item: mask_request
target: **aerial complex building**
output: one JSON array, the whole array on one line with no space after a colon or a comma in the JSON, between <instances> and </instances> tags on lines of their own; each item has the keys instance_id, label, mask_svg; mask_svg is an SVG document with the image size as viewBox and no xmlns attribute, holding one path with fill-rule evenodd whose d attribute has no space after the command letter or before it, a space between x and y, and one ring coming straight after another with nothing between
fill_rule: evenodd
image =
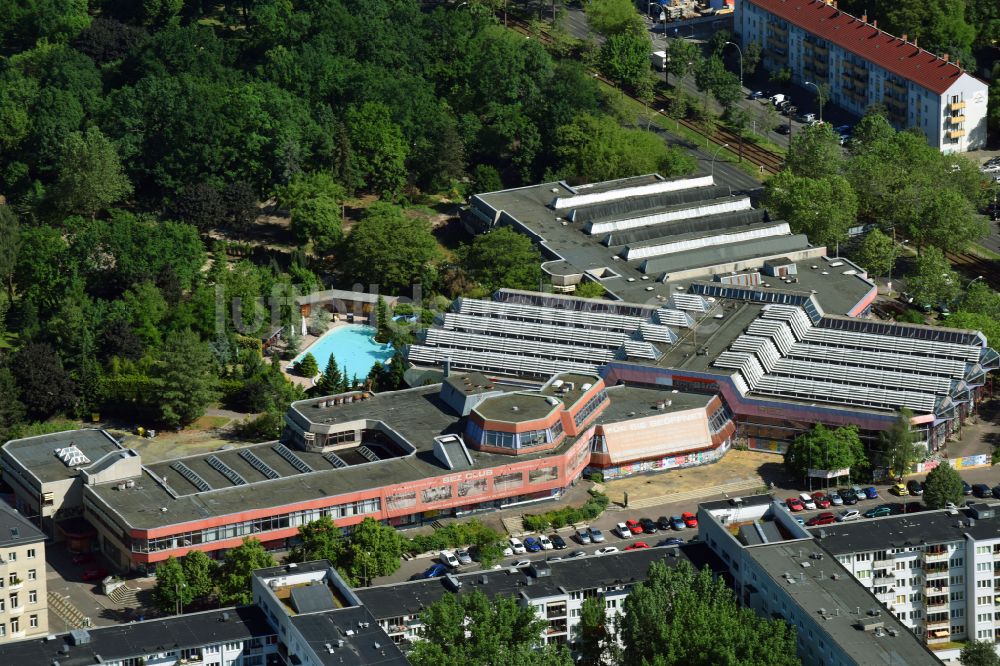
<instances>
[{"instance_id":1,"label":"aerial complex building","mask_svg":"<svg viewBox=\"0 0 1000 666\"><path fill-rule=\"evenodd\" d=\"M788 70L794 83L827 86L830 102L861 116L872 106L879 105L885 109L889 121L899 129L914 128L921 131L931 145L946 153L976 150L986 146L988 85L964 70L945 53L940 57L918 47L916 39L887 34L865 15L858 18L838 9L835 1L828 3L821 0L737 0L735 10L735 29L744 50L753 42L761 46L764 65L772 72Z\"/></svg>"},{"instance_id":2,"label":"aerial complex building","mask_svg":"<svg viewBox=\"0 0 1000 666\"><path fill-rule=\"evenodd\" d=\"M48 599L45 554L45 535L16 511L0 502L0 644L36 636L44 636L48 631Z\"/></svg>"},{"instance_id":3,"label":"aerial complex building","mask_svg":"<svg viewBox=\"0 0 1000 666\"><path fill-rule=\"evenodd\" d=\"M998 357L980 332L883 322L866 318L877 290L862 269L789 233L786 225L753 207L749 195L717 186L703 178L666 180L654 175L580 187L557 183L475 196L465 222L481 231L506 223L534 237L546 255L544 270L558 290L571 293L582 280L598 280L610 298L586 299L567 294L500 289L489 299L460 299L405 352L429 385L376 395L363 390L299 401L288 410L280 441L150 463L101 430L81 430L10 441L0 451L3 479L13 486L17 507L56 540L69 540L75 549L99 548L119 570L151 571L161 561L197 548L217 557L251 535L274 550L287 547L302 525L325 515L346 529L368 517L398 526L559 497L587 471L600 471L606 478L699 465L719 459L737 440L753 448L777 452L812 424L856 425L867 442L892 425L903 407L913 412L913 427L925 445L936 450L976 406L986 372L997 367Z\"/></svg>"}]
</instances>

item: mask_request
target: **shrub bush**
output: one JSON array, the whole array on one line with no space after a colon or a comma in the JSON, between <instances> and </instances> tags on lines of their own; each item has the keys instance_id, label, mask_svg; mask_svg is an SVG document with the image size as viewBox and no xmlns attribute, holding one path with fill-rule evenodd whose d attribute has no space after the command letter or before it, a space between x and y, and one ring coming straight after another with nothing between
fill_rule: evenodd
<instances>
[{"instance_id":1,"label":"shrub bush","mask_svg":"<svg viewBox=\"0 0 1000 666\"><path fill-rule=\"evenodd\" d=\"M592 520L600 515L605 509L609 502L608 497L602 493L590 490L591 497L581 507L565 507L541 514L527 514L523 516L523 523L526 529L533 531L543 531L551 527L555 529L568 525Z\"/></svg>"}]
</instances>

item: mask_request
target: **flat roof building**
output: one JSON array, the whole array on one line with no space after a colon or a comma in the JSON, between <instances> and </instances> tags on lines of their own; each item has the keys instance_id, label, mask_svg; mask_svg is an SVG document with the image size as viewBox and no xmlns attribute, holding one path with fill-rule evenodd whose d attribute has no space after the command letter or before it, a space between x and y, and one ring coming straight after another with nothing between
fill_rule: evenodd
<instances>
[{"instance_id":1,"label":"flat roof building","mask_svg":"<svg viewBox=\"0 0 1000 666\"><path fill-rule=\"evenodd\" d=\"M931 665L940 663L932 652L905 626L883 607L872 593L855 579L803 528L772 497L764 495L703 504L698 511L700 537L726 565L739 601L764 617L782 619L796 628L799 655L804 664L830 666L867 666L873 664Z\"/></svg>"},{"instance_id":2,"label":"flat roof building","mask_svg":"<svg viewBox=\"0 0 1000 666\"><path fill-rule=\"evenodd\" d=\"M945 54L940 57L921 48L906 35L899 37L884 32L865 15L859 18L838 9L836 2L827 3L820 0L737 0L735 7L735 27L742 49L754 43L761 47L764 65L772 72L787 69L796 84L808 82L828 87L829 101L860 116L874 105L884 106L888 121L900 129L913 128L922 132L931 145L946 153L981 149L986 145L988 96L986 83L969 74Z\"/></svg>"}]
</instances>

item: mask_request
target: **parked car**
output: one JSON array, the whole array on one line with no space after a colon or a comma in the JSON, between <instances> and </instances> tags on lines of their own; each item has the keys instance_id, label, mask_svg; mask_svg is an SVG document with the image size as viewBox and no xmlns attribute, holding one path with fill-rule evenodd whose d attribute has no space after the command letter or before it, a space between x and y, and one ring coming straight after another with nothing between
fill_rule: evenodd
<instances>
[{"instance_id":1,"label":"parked car","mask_svg":"<svg viewBox=\"0 0 1000 666\"><path fill-rule=\"evenodd\" d=\"M502 553L504 557L509 557L514 555L514 551L509 545L505 547L504 548L502 552Z\"/></svg>"},{"instance_id":2,"label":"parked car","mask_svg":"<svg viewBox=\"0 0 1000 666\"><path fill-rule=\"evenodd\" d=\"M575 550L568 555L566 559L573 559L586 556L587 555L586 551L580 550Z\"/></svg>"},{"instance_id":3,"label":"parked car","mask_svg":"<svg viewBox=\"0 0 1000 666\"><path fill-rule=\"evenodd\" d=\"M449 551L444 550L439 552L439 559L442 564L444 564L450 568L456 568L461 564L455 554Z\"/></svg>"},{"instance_id":4,"label":"parked car","mask_svg":"<svg viewBox=\"0 0 1000 666\"><path fill-rule=\"evenodd\" d=\"M541 546L543 550L550 550L554 548L553 544L547 536L543 534L538 535L538 541Z\"/></svg>"},{"instance_id":5,"label":"parked car","mask_svg":"<svg viewBox=\"0 0 1000 666\"><path fill-rule=\"evenodd\" d=\"M891 515L892 510L890 506L886 505L883 505L870 509L862 514L867 518L874 518L887 516Z\"/></svg>"},{"instance_id":6,"label":"parked car","mask_svg":"<svg viewBox=\"0 0 1000 666\"><path fill-rule=\"evenodd\" d=\"M591 543L590 535L588 528L581 528L576 531L576 537L578 542L585 545Z\"/></svg>"},{"instance_id":7,"label":"parked car","mask_svg":"<svg viewBox=\"0 0 1000 666\"><path fill-rule=\"evenodd\" d=\"M638 541L631 544L624 549L629 550L644 549L649 548L648 543L642 541Z\"/></svg>"},{"instance_id":8,"label":"parked car","mask_svg":"<svg viewBox=\"0 0 1000 666\"><path fill-rule=\"evenodd\" d=\"M904 496L909 494L907 486L901 483L897 483L890 488L890 492L899 496Z\"/></svg>"},{"instance_id":9,"label":"parked car","mask_svg":"<svg viewBox=\"0 0 1000 666\"><path fill-rule=\"evenodd\" d=\"M763 91L758 90L750 93L747 97L751 100L757 100L761 99L764 95Z\"/></svg>"},{"instance_id":10,"label":"parked car","mask_svg":"<svg viewBox=\"0 0 1000 666\"><path fill-rule=\"evenodd\" d=\"M857 510L852 509L848 509L840 512L837 516L837 522L846 522L859 519L862 514Z\"/></svg>"},{"instance_id":11,"label":"parked car","mask_svg":"<svg viewBox=\"0 0 1000 666\"><path fill-rule=\"evenodd\" d=\"M873 486L869 486L864 489L865 495L867 499L877 499L880 497L877 489Z\"/></svg>"},{"instance_id":12,"label":"parked car","mask_svg":"<svg viewBox=\"0 0 1000 666\"><path fill-rule=\"evenodd\" d=\"M555 549L560 550L567 548L567 544L565 540L561 536L557 534L553 534L550 539L552 544Z\"/></svg>"},{"instance_id":13,"label":"parked car","mask_svg":"<svg viewBox=\"0 0 1000 666\"><path fill-rule=\"evenodd\" d=\"M591 540L592 543L602 543L605 541L605 537L600 529L594 528L589 528Z\"/></svg>"},{"instance_id":14,"label":"parked car","mask_svg":"<svg viewBox=\"0 0 1000 666\"><path fill-rule=\"evenodd\" d=\"M534 537L529 537L524 540L524 546L527 551L533 553L541 551L542 547L539 541Z\"/></svg>"},{"instance_id":15,"label":"parked car","mask_svg":"<svg viewBox=\"0 0 1000 666\"><path fill-rule=\"evenodd\" d=\"M813 499L809 493L803 492L799 494L799 499L806 510L816 510L816 505Z\"/></svg>"},{"instance_id":16,"label":"parked car","mask_svg":"<svg viewBox=\"0 0 1000 666\"><path fill-rule=\"evenodd\" d=\"M825 493L821 492L813 493L812 498L817 508L824 509L831 507L831 501Z\"/></svg>"},{"instance_id":17,"label":"parked car","mask_svg":"<svg viewBox=\"0 0 1000 666\"><path fill-rule=\"evenodd\" d=\"M802 503L798 498L791 497L786 499L786 505L790 511L795 512L802 511L804 507Z\"/></svg>"},{"instance_id":18,"label":"parked car","mask_svg":"<svg viewBox=\"0 0 1000 666\"><path fill-rule=\"evenodd\" d=\"M554 555L546 558L546 561L551 562L556 562L561 561L565 558L559 555Z\"/></svg>"},{"instance_id":19,"label":"parked car","mask_svg":"<svg viewBox=\"0 0 1000 666\"><path fill-rule=\"evenodd\" d=\"M814 526L831 524L836 522L836 517L833 513L827 512L822 512L806 522L806 526Z\"/></svg>"},{"instance_id":20,"label":"parked car","mask_svg":"<svg viewBox=\"0 0 1000 666\"><path fill-rule=\"evenodd\" d=\"M522 554L526 553L526 549L524 544L521 540L516 537L511 537L509 540L510 546L514 554Z\"/></svg>"},{"instance_id":21,"label":"parked car","mask_svg":"<svg viewBox=\"0 0 1000 666\"><path fill-rule=\"evenodd\" d=\"M923 494L923 485L920 481L916 480L911 480L907 482L906 487L910 494L915 496L919 496Z\"/></svg>"},{"instance_id":22,"label":"parked car","mask_svg":"<svg viewBox=\"0 0 1000 666\"><path fill-rule=\"evenodd\" d=\"M846 488L838 491L844 505L853 505L858 502L858 498L855 492L850 488Z\"/></svg>"},{"instance_id":23,"label":"parked car","mask_svg":"<svg viewBox=\"0 0 1000 666\"><path fill-rule=\"evenodd\" d=\"M816 119L816 115L813 113L803 113L798 116L797 120L802 123L810 123Z\"/></svg>"},{"instance_id":24,"label":"parked car","mask_svg":"<svg viewBox=\"0 0 1000 666\"><path fill-rule=\"evenodd\" d=\"M884 506L888 506L890 510L890 515L900 515L906 513L906 505L901 503L892 503Z\"/></svg>"},{"instance_id":25,"label":"parked car","mask_svg":"<svg viewBox=\"0 0 1000 666\"><path fill-rule=\"evenodd\" d=\"M438 577L445 575L448 571L448 567L446 565L438 563L440 564L434 564L423 573L422 577L426 579ZM88 580L86 577L84 580Z\"/></svg>"},{"instance_id":26,"label":"parked car","mask_svg":"<svg viewBox=\"0 0 1000 666\"><path fill-rule=\"evenodd\" d=\"M531 560L525 559L521 559L512 563L511 567L517 568L521 568L526 567L531 565Z\"/></svg>"},{"instance_id":27,"label":"parked car","mask_svg":"<svg viewBox=\"0 0 1000 666\"><path fill-rule=\"evenodd\" d=\"M913 501L906 503L904 513L914 513L924 511L926 507L919 501Z\"/></svg>"},{"instance_id":28,"label":"parked car","mask_svg":"<svg viewBox=\"0 0 1000 666\"><path fill-rule=\"evenodd\" d=\"M460 564L472 564L472 558L470 552L466 549L460 549L455 552L455 555L458 560Z\"/></svg>"},{"instance_id":29,"label":"parked car","mask_svg":"<svg viewBox=\"0 0 1000 666\"><path fill-rule=\"evenodd\" d=\"M859 485L852 485L851 487L859 501L867 499L867 496L863 487Z\"/></svg>"},{"instance_id":30,"label":"parked car","mask_svg":"<svg viewBox=\"0 0 1000 666\"><path fill-rule=\"evenodd\" d=\"M89 552L84 552L73 555L72 560L73 564L81 564L86 563L93 562L95 558L94 554Z\"/></svg>"},{"instance_id":31,"label":"parked car","mask_svg":"<svg viewBox=\"0 0 1000 666\"><path fill-rule=\"evenodd\" d=\"M963 480L962 482L963 488L963 495L967 496L972 495L973 489L972 485Z\"/></svg>"},{"instance_id":32,"label":"parked car","mask_svg":"<svg viewBox=\"0 0 1000 666\"><path fill-rule=\"evenodd\" d=\"M623 522L618 522L614 530L620 538L627 539L631 537L632 533L628 526Z\"/></svg>"},{"instance_id":33,"label":"parked car","mask_svg":"<svg viewBox=\"0 0 1000 666\"><path fill-rule=\"evenodd\" d=\"M775 131L780 134L787 135L791 133L791 129L788 124L782 124L778 125L775 129Z\"/></svg>"},{"instance_id":34,"label":"parked car","mask_svg":"<svg viewBox=\"0 0 1000 666\"><path fill-rule=\"evenodd\" d=\"M673 530L682 530L685 528L685 524L683 520L680 516L671 516L671 526Z\"/></svg>"},{"instance_id":35,"label":"parked car","mask_svg":"<svg viewBox=\"0 0 1000 666\"><path fill-rule=\"evenodd\" d=\"M615 553L619 552L618 548L614 546L606 546L596 550L595 553L597 555L603 555Z\"/></svg>"},{"instance_id":36,"label":"parked car","mask_svg":"<svg viewBox=\"0 0 1000 666\"><path fill-rule=\"evenodd\" d=\"M833 506L842 506L845 502L837 490L833 490L829 492L828 496Z\"/></svg>"},{"instance_id":37,"label":"parked car","mask_svg":"<svg viewBox=\"0 0 1000 666\"><path fill-rule=\"evenodd\" d=\"M107 568L99 567L85 570L81 580L88 581L99 581L105 578L108 574Z\"/></svg>"},{"instance_id":38,"label":"parked car","mask_svg":"<svg viewBox=\"0 0 1000 666\"><path fill-rule=\"evenodd\" d=\"M991 491L994 498L1000 499L1000 484L994 486Z\"/></svg>"},{"instance_id":39,"label":"parked car","mask_svg":"<svg viewBox=\"0 0 1000 666\"><path fill-rule=\"evenodd\" d=\"M627 528L629 529L632 535L637 535L642 534L643 530L641 525L638 520L634 519L628 519L625 523Z\"/></svg>"},{"instance_id":40,"label":"parked car","mask_svg":"<svg viewBox=\"0 0 1000 666\"><path fill-rule=\"evenodd\" d=\"M972 485L973 495L978 498L986 498L991 496L991 491L990 487L985 484L980 483Z\"/></svg>"},{"instance_id":41,"label":"parked car","mask_svg":"<svg viewBox=\"0 0 1000 666\"><path fill-rule=\"evenodd\" d=\"M698 528L698 521L696 516L691 512L685 512L681 514L681 518L684 522L686 527L691 528Z\"/></svg>"},{"instance_id":42,"label":"parked car","mask_svg":"<svg viewBox=\"0 0 1000 666\"><path fill-rule=\"evenodd\" d=\"M658 532L658 529L655 522L649 518L641 518L640 523L645 534L654 534Z\"/></svg>"},{"instance_id":43,"label":"parked car","mask_svg":"<svg viewBox=\"0 0 1000 666\"><path fill-rule=\"evenodd\" d=\"M662 516L657 519L657 525L659 529L664 530L668 530L671 528L669 519L666 516Z\"/></svg>"},{"instance_id":44,"label":"parked car","mask_svg":"<svg viewBox=\"0 0 1000 666\"><path fill-rule=\"evenodd\" d=\"M664 546L677 546L682 545L685 543L683 539L680 539L676 537L671 537L662 541L657 545Z\"/></svg>"}]
</instances>

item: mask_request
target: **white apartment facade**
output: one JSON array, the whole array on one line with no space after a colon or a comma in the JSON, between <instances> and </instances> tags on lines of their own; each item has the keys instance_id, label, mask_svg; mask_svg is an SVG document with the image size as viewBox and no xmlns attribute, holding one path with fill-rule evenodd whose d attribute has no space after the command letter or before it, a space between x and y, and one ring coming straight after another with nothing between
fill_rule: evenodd
<instances>
[{"instance_id":1,"label":"white apartment facade","mask_svg":"<svg viewBox=\"0 0 1000 666\"><path fill-rule=\"evenodd\" d=\"M16 511L3 504L0 508L0 643L19 640L48 634L47 586L45 563L45 536Z\"/></svg>"},{"instance_id":2,"label":"white apartment facade","mask_svg":"<svg viewBox=\"0 0 1000 666\"><path fill-rule=\"evenodd\" d=\"M821 0L737 0L734 24L743 50L753 41L761 47L764 65L773 73L788 68L793 82L815 92L806 82L829 89L829 101L857 115L862 115L873 105L884 105L888 120L897 128L917 128L925 134L929 143L945 153L962 152L984 148L986 141L988 85L966 72L946 54L940 57L921 48L905 34L899 38L878 29L876 21L868 22L867 16L856 18ZM799 108L812 108L813 102L802 101Z\"/></svg>"},{"instance_id":3,"label":"white apartment facade","mask_svg":"<svg viewBox=\"0 0 1000 666\"><path fill-rule=\"evenodd\" d=\"M1000 644L1000 524L991 505L979 504L964 512L937 511L890 517L848 525L841 524L811 531L817 542L878 598L903 624L932 648L952 642L978 639ZM941 659L957 657L958 650L938 650Z\"/></svg>"}]
</instances>

